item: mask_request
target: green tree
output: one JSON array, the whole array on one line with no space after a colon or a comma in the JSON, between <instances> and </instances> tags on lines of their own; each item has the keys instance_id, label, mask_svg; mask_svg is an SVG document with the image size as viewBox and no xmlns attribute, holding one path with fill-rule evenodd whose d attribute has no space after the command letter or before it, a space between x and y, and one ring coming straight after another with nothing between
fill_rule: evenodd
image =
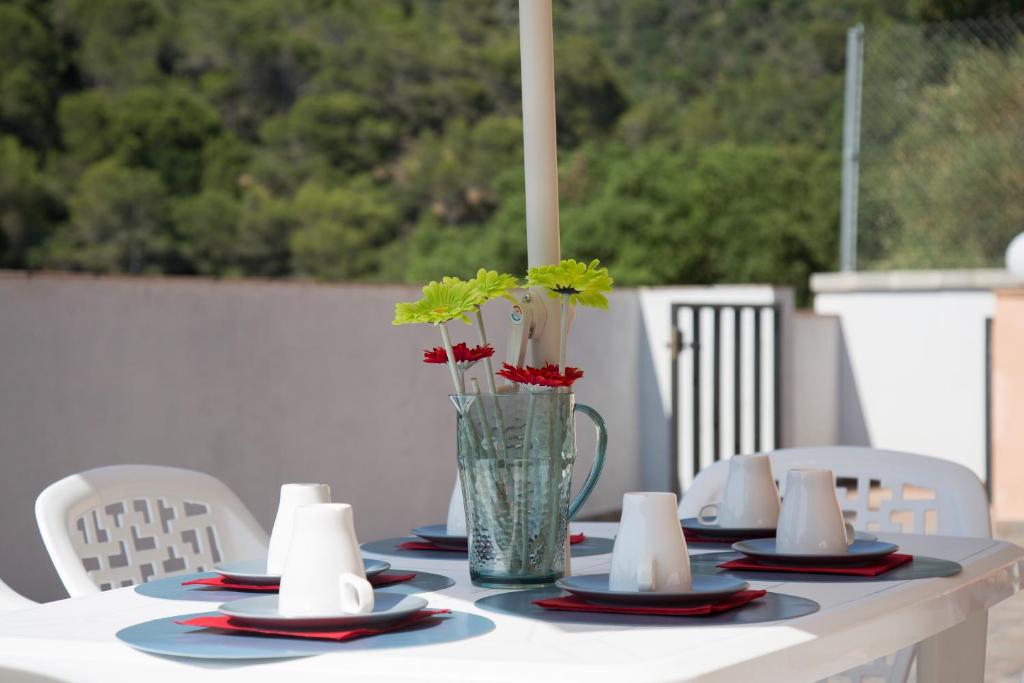
<instances>
[{"instance_id":1,"label":"green tree","mask_svg":"<svg viewBox=\"0 0 1024 683\"><path fill-rule=\"evenodd\" d=\"M387 201L387 197L367 179L360 179L346 187L329 189L313 184L305 184L295 196L295 211L303 226L291 235L292 266L297 274L326 279L371 279L379 273L382 267L379 250L395 238L399 227L399 217L396 208Z\"/></svg>"},{"instance_id":2,"label":"green tree","mask_svg":"<svg viewBox=\"0 0 1024 683\"><path fill-rule=\"evenodd\" d=\"M54 110L59 93L62 56L54 45L55 39L46 23L29 9L10 4L0 4L0 131L18 136L21 141L37 149L42 149L52 144L55 138Z\"/></svg>"},{"instance_id":3,"label":"green tree","mask_svg":"<svg viewBox=\"0 0 1024 683\"><path fill-rule=\"evenodd\" d=\"M173 249L173 240L168 228L168 199L166 189L156 173L143 169L129 169L112 160L95 163L83 174L69 203L71 220L54 233L53 237L33 260L42 267L101 272L126 272L130 273L161 272Z\"/></svg>"},{"instance_id":4,"label":"green tree","mask_svg":"<svg viewBox=\"0 0 1024 683\"><path fill-rule=\"evenodd\" d=\"M180 242L181 256L198 274L220 276L238 276L244 274L244 255L241 251L241 208L238 201L231 195L219 190L207 190L201 193L177 200L172 206L172 218L177 238Z\"/></svg>"},{"instance_id":5,"label":"green tree","mask_svg":"<svg viewBox=\"0 0 1024 683\"><path fill-rule=\"evenodd\" d=\"M39 162L36 153L22 147L13 136L0 136L0 268L23 268L27 266L29 252L43 242L63 210L46 184L45 178L38 170Z\"/></svg>"}]
</instances>

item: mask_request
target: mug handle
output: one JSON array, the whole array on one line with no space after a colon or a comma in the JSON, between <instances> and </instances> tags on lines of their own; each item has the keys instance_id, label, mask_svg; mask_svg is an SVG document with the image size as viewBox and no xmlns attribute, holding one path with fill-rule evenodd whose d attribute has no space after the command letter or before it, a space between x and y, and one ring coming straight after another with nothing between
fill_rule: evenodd
<instances>
[{"instance_id":1,"label":"mug handle","mask_svg":"<svg viewBox=\"0 0 1024 683\"><path fill-rule=\"evenodd\" d=\"M847 546L852 545L856 539L855 538L855 531L851 523L844 521L844 529L846 536L846 542Z\"/></svg>"},{"instance_id":2,"label":"mug handle","mask_svg":"<svg viewBox=\"0 0 1024 683\"><path fill-rule=\"evenodd\" d=\"M607 432L604 420L594 409L586 405L577 403L574 407L574 412L580 412L587 416L594 424L597 435L597 443L594 461L588 476L579 492L569 505L568 519L573 519L590 495L595 486L604 466L607 446Z\"/></svg>"},{"instance_id":3,"label":"mug handle","mask_svg":"<svg viewBox=\"0 0 1024 683\"><path fill-rule=\"evenodd\" d=\"M645 554L640 556L637 561L636 574L637 590L640 592L653 592L655 589L655 570L656 562L653 556Z\"/></svg>"},{"instance_id":4,"label":"mug handle","mask_svg":"<svg viewBox=\"0 0 1024 683\"><path fill-rule=\"evenodd\" d=\"M365 614L371 612L374 606L374 595L372 585L364 578L353 573L345 572L338 576L342 612L349 614Z\"/></svg>"},{"instance_id":5,"label":"mug handle","mask_svg":"<svg viewBox=\"0 0 1024 683\"><path fill-rule=\"evenodd\" d=\"M702 507L698 513L697 518L698 522L705 525L717 525L719 514L719 504L713 502ZM710 510L713 511L710 515L706 515L706 511Z\"/></svg>"}]
</instances>

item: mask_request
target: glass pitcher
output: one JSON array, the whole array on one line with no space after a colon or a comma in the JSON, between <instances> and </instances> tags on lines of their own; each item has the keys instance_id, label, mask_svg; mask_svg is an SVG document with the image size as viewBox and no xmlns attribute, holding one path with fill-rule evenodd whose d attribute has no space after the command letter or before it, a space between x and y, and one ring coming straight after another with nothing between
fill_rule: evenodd
<instances>
[{"instance_id":1,"label":"glass pitcher","mask_svg":"<svg viewBox=\"0 0 1024 683\"><path fill-rule=\"evenodd\" d=\"M513 393L452 395L458 414L458 463L466 510L471 578L475 585L503 588L526 587L550 583L563 576L568 523L588 498L603 469L608 438L603 418L590 407L576 403L573 394L542 390ZM597 433L597 448L592 468L578 495L570 501L571 482L576 455L575 412L583 413L594 423Z\"/></svg>"}]
</instances>

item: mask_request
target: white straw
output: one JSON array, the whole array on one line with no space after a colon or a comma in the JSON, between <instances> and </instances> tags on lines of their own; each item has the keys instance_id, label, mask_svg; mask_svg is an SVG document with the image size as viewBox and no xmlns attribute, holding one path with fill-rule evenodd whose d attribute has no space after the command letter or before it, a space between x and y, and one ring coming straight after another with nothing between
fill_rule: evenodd
<instances>
[{"instance_id":1,"label":"white straw","mask_svg":"<svg viewBox=\"0 0 1024 683\"><path fill-rule=\"evenodd\" d=\"M566 364L566 354L569 318L569 294L562 294L560 337L559 354L559 374L564 376Z\"/></svg>"},{"instance_id":2,"label":"white straw","mask_svg":"<svg viewBox=\"0 0 1024 683\"><path fill-rule=\"evenodd\" d=\"M485 357L484 360L488 388L491 394L496 394L497 390L495 382L495 377L492 364L490 357ZM478 326L478 333L481 345L486 346L488 345L482 312L478 307L476 315Z\"/></svg>"},{"instance_id":3,"label":"white straw","mask_svg":"<svg viewBox=\"0 0 1024 683\"><path fill-rule=\"evenodd\" d=\"M465 393L464 387L456 363L454 353L451 342L445 323L441 323L439 326L447 358L447 362L451 375L456 394L461 395Z\"/></svg>"}]
</instances>

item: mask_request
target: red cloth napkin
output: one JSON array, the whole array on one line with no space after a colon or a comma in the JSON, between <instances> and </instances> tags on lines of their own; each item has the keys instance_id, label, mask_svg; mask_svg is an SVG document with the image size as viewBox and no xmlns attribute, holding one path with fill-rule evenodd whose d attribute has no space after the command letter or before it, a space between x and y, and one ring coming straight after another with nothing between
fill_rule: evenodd
<instances>
[{"instance_id":1,"label":"red cloth napkin","mask_svg":"<svg viewBox=\"0 0 1024 683\"><path fill-rule=\"evenodd\" d=\"M360 628L345 630L322 631L306 629L298 630L274 629L248 625L226 616L203 616L174 623L181 625L211 628L236 632L310 639L323 639L341 642L361 637L371 636L399 630L437 615L451 613L446 609L424 609L399 622L387 626L375 628Z\"/></svg>"},{"instance_id":2,"label":"red cloth napkin","mask_svg":"<svg viewBox=\"0 0 1024 683\"><path fill-rule=\"evenodd\" d=\"M636 606L601 604L590 603L576 596L571 596L536 600L532 602L543 608L553 610L638 615L677 616L706 616L728 611L747 604L765 595L767 590L745 590L713 603L693 606Z\"/></svg>"},{"instance_id":3,"label":"red cloth napkin","mask_svg":"<svg viewBox=\"0 0 1024 683\"><path fill-rule=\"evenodd\" d=\"M398 544L398 548L410 550L445 551L466 553L468 549L462 548L442 546L426 541L407 541ZM582 543L586 539L585 534L581 532L577 534L573 534L569 537L571 545Z\"/></svg>"},{"instance_id":4,"label":"red cloth napkin","mask_svg":"<svg viewBox=\"0 0 1024 683\"><path fill-rule=\"evenodd\" d=\"M222 576L205 577L183 582L183 586L197 585L208 586L228 590L251 592L261 592L276 593L279 589L278 584L259 585L234 582ZM383 573L369 578L370 583L375 587L385 587L411 580L416 577L416 573L403 574Z\"/></svg>"},{"instance_id":5,"label":"red cloth napkin","mask_svg":"<svg viewBox=\"0 0 1024 683\"><path fill-rule=\"evenodd\" d=\"M749 557L744 557L717 565L719 568L756 571L768 571L794 573L807 573L872 577L880 575L913 560L913 555L893 553L877 561L870 564L858 566L817 566L773 564L765 563Z\"/></svg>"}]
</instances>

